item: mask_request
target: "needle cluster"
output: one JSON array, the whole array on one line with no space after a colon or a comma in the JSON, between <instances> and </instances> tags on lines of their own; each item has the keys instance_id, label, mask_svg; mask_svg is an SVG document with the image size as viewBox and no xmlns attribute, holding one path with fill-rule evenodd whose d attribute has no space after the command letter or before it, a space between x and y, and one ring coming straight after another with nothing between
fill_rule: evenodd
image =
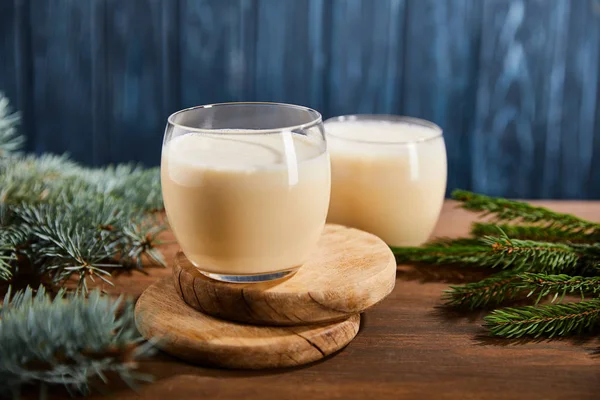
<instances>
[{"instance_id":1,"label":"needle cluster","mask_svg":"<svg viewBox=\"0 0 600 400\"><path fill-rule=\"evenodd\" d=\"M111 274L117 269L130 268L139 269L150 260L162 265L166 263L156 247L159 243L158 236L165 227L157 211L163 210L158 170L132 165L111 166L103 168L86 168L72 161L66 156L48 155L30 155L19 152L24 141L16 132L17 116L9 111L7 100L0 95L0 278L10 288L0 308L0 394L11 394L17 399L22 386L37 384L42 392L50 385L62 384L71 391L86 393L92 383L101 383L108 379L105 373L116 374L129 383L145 377L135 373L135 359L148 352L149 345L142 345L134 325L131 303L113 299L90 287L97 282L111 284ZM10 287L25 285L27 289L11 293ZM42 284L36 294L30 287L35 281Z\"/></svg>"},{"instance_id":2,"label":"needle cluster","mask_svg":"<svg viewBox=\"0 0 600 400\"><path fill-rule=\"evenodd\" d=\"M0 394L12 394L13 398L18 397L22 388L32 384L39 384L41 397L49 385L62 384L71 392L87 393L92 382L100 383L107 380L106 372L115 373L129 384L149 378L134 371L137 359L150 353L152 347L142 343L133 323L133 304L121 298L112 299L96 290L91 291L87 297L82 293L59 291L52 299L41 286L35 293L29 287L12 295L9 290L0 309Z\"/></svg>"},{"instance_id":3,"label":"needle cluster","mask_svg":"<svg viewBox=\"0 0 600 400\"><path fill-rule=\"evenodd\" d=\"M0 279L16 280L22 270L39 275L41 281L49 280L57 287L74 280L78 289L87 290L88 282L99 279L110 283L109 277L114 268L141 268L143 256L164 265L161 254L156 249L158 234L165 228L153 212L162 209L158 168L148 169L132 165L111 166L104 168L86 168L75 163L65 156L45 155L39 156L18 154L22 138L14 133L15 118L1 106L7 101L0 97Z\"/></svg>"},{"instance_id":4,"label":"needle cluster","mask_svg":"<svg viewBox=\"0 0 600 400\"><path fill-rule=\"evenodd\" d=\"M493 309L485 319L486 325L492 335L507 337L537 336L560 336L598 329L600 306L600 224L585 220L572 215L559 213L523 202L491 197L460 190L453 193L453 197L460 202L460 207L487 217L488 222L474 222L469 238L437 240L418 248L392 248L399 262L479 267L499 271L480 281L450 287L443 296L448 305L471 309L482 308ZM534 305L512 308L499 308L503 304L516 300L530 300ZM582 302L564 303L565 296L578 296ZM539 305L542 300L548 300L549 304Z\"/></svg>"}]
</instances>

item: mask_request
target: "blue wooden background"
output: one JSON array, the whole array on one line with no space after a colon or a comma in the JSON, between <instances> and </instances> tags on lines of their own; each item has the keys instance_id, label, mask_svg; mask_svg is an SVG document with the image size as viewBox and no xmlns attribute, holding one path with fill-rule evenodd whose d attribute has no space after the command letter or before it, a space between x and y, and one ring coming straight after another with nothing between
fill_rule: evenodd
<instances>
[{"instance_id":1,"label":"blue wooden background","mask_svg":"<svg viewBox=\"0 0 600 400\"><path fill-rule=\"evenodd\" d=\"M259 100L303 104L320 110L326 117L349 113L394 113L432 119L444 128L449 157L449 189L459 187L491 194L527 198L600 198L600 153L598 81L600 70L600 0L0 0L0 87L21 111L30 151L70 152L76 160L95 165L133 160L156 166L166 117L175 110L194 105L224 101Z\"/></svg>"}]
</instances>

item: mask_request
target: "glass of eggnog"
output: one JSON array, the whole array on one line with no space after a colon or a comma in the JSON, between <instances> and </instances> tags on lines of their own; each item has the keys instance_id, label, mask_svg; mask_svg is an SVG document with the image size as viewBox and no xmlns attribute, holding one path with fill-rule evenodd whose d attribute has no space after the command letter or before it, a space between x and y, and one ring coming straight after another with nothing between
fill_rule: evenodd
<instances>
[{"instance_id":1,"label":"glass of eggnog","mask_svg":"<svg viewBox=\"0 0 600 400\"><path fill-rule=\"evenodd\" d=\"M426 242L435 227L444 200L447 178L447 166L446 151L441 128L430 122L414 118L388 115L350 115L325 120L325 127L332 167L331 201L327 221L345 225L370 232L380 237L390 246L416 246Z\"/></svg>"},{"instance_id":2,"label":"glass of eggnog","mask_svg":"<svg viewBox=\"0 0 600 400\"><path fill-rule=\"evenodd\" d=\"M200 272L213 279L230 282L262 282L281 278L296 271L315 249L325 223L330 197L330 164L321 116L317 111L301 106L272 103L223 103L190 108L175 113L169 116L162 149L161 174L162 190L167 217L173 232L185 255Z\"/></svg>"}]
</instances>

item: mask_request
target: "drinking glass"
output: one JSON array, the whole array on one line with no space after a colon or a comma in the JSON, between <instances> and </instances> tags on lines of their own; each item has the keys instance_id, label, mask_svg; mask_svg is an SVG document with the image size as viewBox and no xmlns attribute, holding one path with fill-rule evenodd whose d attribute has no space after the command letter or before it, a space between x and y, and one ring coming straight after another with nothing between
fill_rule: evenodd
<instances>
[{"instance_id":1,"label":"drinking glass","mask_svg":"<svg viewBox=\"0 0 600 400\"><path fill-rule=\"evenodd\" d=\"M432 122L414 118L390 115L350 115L328 119L325 124L332 167L332 188L328 222L343 224L373 233L381 238L390 246L417 246L425 242L431 234L439 217L445 194L447 177L447 161L445 145L441 128Z\"/></svg>"},{"instance_id":2,"label":"drinking glass","mask_svg":"<svg viewBox=\"0 0 600 400\"><path fill-rule=\"evenodd\" d=\"M168 119L162 150L161 179L164 202L169 223L185 255L200 272L213 279L230 282L260 282L281 278L294 272L304 263L315 248L323 229L328 209L330 193L330 164L321 116L317 111L302 106L273 103L223 103L190 108L172 114Z\"/></svg>"}]
</instances>

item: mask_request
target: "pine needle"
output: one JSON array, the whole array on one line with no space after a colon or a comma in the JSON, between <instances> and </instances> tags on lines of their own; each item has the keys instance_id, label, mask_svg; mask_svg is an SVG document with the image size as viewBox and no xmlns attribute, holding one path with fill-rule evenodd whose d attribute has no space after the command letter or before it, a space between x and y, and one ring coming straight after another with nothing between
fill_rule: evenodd
<instances>
[{"instance_id":1,"label":"pine needle","mask_svg":"<svg viewBox=\"0 0 600 400\"><path fill-rule=\"evenodd\" d=\"M529 225L499 224L474 222L471 229L471 234L476 237L489 236L498 236L502 231L507 236L513 239L532 240L536 241L553 242L586 243L593 243L600 242L600 231L594 231L590 233L576 229L569 229Z\"/></svg>"},{"instance_id":2,"label":"pine needle","mask_svg":"<svg viewBox=\"0 0 600 400\"><path fill-rule=\"evenodd\" d=\"M139 269L143 267L142 259L146 257L160 265L166 265L163 256L156 247L159 233L165 229L165 225L153 216L154 211L162 209L162 202L158 169L146 169L132 165L123 165L92 169L81 167L64 156L45 155L40 156L10 155L0 161L0 231L11 230L22 232L21 240L16 242L0 232L0 279L7 280L15 276L19 260L26 260L40 276L48 275L55 284L60 286L75 276L78 289L87 290L88 280L100 280L110 284L110 269L116 267L133 267Z\"/></svg>"},{"instance_id":3,"label":"pine needle","mask_svg":"<svg viewBox=\"0 0 600 400\"><path fill-rule=\"evenodd\" d=\"M513 221L539 224L540 226L571 230L575 230L589 234L596 234L600 233L600 224L591 222L580 218L570 214L558 213L542 207L534 206L525 202L496 198L461 190L455 190L452 194L453 198L461 202L460 207L472 211L479 212L484 216L493 216L496 222L508 222Z\"/></svg>"},{"instance_id":4,"label":"pine needle","mask_svg":"<svg viewBox=\"0 0 600 400\"><path fill-rule=\"evenodd\" d=\"M422 263L442 265L463 265L503 269L510 269L517 272L529 271L534 272L557 273L575 271L594 265L600 260L600 254L596 255L594 247L575 247L567 244L542 242L507 238L505 234L498 236L488 236L477 239L437 242L421 247L408 247L404 248L392 247L393 252L399 262L412 263Z\"/></svg>"},{"instance_id":5,"label":"pine needle","mask_svg":"<svg viewBox=\"0 0 600 400\"><path fill-rule=\"evenodd\" d=\"M520 280L519 275L512 271L504 271L477 282L470 283L463 285L452 286L444 292L443 298L448 306L463 307L471 309L482 308L500 304L505 301L517 297L518 292L513 290L512 283Z\"/></svg>"},{"instance_id":6,"label":"pine needle","mask_svg":"<svg viewBox=\"0 0 600 400\"><path fill-rule=\"evenodd\" d=\"M16 293L11 299L10 289L0 309L0 393L17 393L21 386L34 383L49 384L62 384L73 392L88 393L91 379L104 376L106 372L113 371L125 381L148 380L147 376L135 373L136 360L151 353L149 345L142 345L133 321L133 303L121 299L114 300L95 291L91 292L88 297L59 291L53 301L41 286L35 294L31 288Z\"/></svg>"},{"instance_id":7,"label":"pine needle","mask_svg":"<svg viewBox=\"0 0 600 400\"><path fill-rule=\"evenodd\" d=\"M577 303L556 304L537 306L527 306L516 308L505 308L496 310L484 318L487 327L492 335L510 338L518 338L526 336L536 337L545 336L551 338L557 336L565 336L590 331L596 328L600 319L600 299L596 299Z\"/></svg>"},{"instance_id":8,"label":"pine needle","mask_svg":"<svg viewBox=\"0 0 600 400\"><path fill-rule=\"evenodd\" d=\"M553 296L551 302L562 302L565 295L579 295L583 301L585 295L593 295L600 294L600 277L587 277L566 275L566 274L553 275L530 273L519 274L517 279L513 284L514 290L519 291L527 291L527 297L533 297L533 295L537 295L535 302L537 304L542 297Z\"/></svg>"}]
</instances>

